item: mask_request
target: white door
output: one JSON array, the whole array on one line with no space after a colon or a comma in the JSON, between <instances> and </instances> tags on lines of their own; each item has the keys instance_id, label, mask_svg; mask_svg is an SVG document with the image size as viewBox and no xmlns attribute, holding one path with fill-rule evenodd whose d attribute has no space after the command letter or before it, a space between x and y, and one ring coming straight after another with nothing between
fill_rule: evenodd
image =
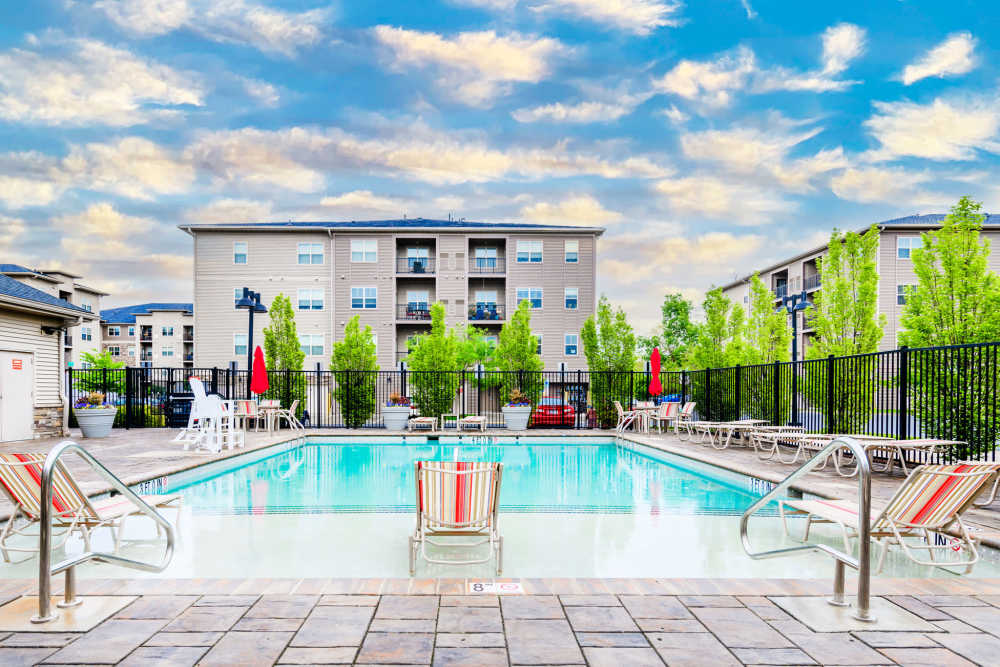
<instances>
[{"instance_id":1,"label":"white door","mask_svg":"<svg viewBox=\"0 0 1000 667\"><path fill-rule=\"evenodd\" d=\"M9 441L30 439L34 436L32 430L34 398L33 390L34 386L33 355L29 353L0 352L0 441Z\"/></svg>"}]
</instances>

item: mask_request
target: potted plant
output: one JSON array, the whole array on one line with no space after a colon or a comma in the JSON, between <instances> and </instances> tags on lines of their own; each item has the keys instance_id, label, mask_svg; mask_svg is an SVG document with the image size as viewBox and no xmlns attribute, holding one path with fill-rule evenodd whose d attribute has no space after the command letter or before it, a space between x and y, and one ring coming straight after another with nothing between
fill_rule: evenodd
<instances>
[{"instance_id":1,"label":"potted plant","mask_svg":"<svg viewBox=\"0 0 1000 667\"><path fill-rule=\"evenodd\" d=\"M399 431L406 430L411 411L411 406L410 399L395 392L390 395L387 405L382 409L383 417L386 429Z\"/></svg>"},{"instance_id":2,"label":"potted plant","mask_svg":"<svg viewBox=\"0 0 1000 667\"><path fill-rule=\"evenodd\" d=\"M526 430L531 413L532 407L526 395L519 389L513 389L510 393L508 402L502 409L504 416L506 428L513 430Z\"/></svg>"},{"instance_id":3,"label":"potted plant","mask_svg":"<svg viewBox=\"0 0 1000 667\"><path fill-rule=\"evenodd\" d=\"M117 411L116 407L105 401L105 394L98 392L91 392L79 399L74 405L74 413L84 438L101 438L110 435Z\"/></svg>"}]
</instances>

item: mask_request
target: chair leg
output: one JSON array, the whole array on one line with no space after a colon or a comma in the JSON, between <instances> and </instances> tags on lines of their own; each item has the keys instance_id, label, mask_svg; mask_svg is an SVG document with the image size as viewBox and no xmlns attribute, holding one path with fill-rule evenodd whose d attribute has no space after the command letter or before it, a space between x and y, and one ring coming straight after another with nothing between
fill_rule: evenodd
<instances>
[{"instance_id":1,"label":"chair leg","mask_svg":"<svg viewBox=\"0 0 1000 667\"><path fill-rule=\"evenodd\" d=\"M414 538L411 534L409 537L408 544L409 558L408 560L410 577L415 575L415 562L416 550L417 546Z\"/></svg>"},{"instance_id":2,"label":"chair leg","mask_svg":"<svg viewBox=\"0 0 1000 667\"><path fill-rule=\"evenodd\" d=\"M501 535L498 539L497 556L497 567L496 571L498 575L502 574L503 564L503 538Z\"/></svg>"}]
</instances>

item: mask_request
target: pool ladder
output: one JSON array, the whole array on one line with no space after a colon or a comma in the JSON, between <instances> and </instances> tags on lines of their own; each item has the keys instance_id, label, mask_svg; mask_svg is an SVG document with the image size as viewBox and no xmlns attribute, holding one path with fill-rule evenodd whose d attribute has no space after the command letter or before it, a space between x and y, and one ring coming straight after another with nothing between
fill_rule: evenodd
<instances>
[{"instance_id":1,"label":"pool ladder","mask_svg":"<svg viewBox=\"0 0 1000 667\"><path fill-rule=\"evenodd\" d=\"M763 559L786 556L815 551L827 554L835 560L833 595L828 601L834 606L848 606L845 597L845 567L849 566L858 571L858 585L854 616L858 620L874 622L875 618L870 614L870 595L871 565L870 561L871 505L871 469L867 453L857 440L844 436L832 441L745 511L740 520L740 535L743 548L752 559ZM823 544L809 544L757 552L752 549L748 534L748 523L751 516L769 503L777 499L802 476L826 461L827 457L837 454L839 449L848 449L857 461L858 489L858 558Z\"/></svg>"},{"instance_id":2,"label":"pool ladder","mask_svg":"<svg viewBox=\"0 0 1000 667\"><path fill-rule=\"evenodd\" d=\"M103 562L133 569L151 572L162 572L172 560L176 538L174 526L126 485L80 445L72 441L62 441L46 457L41 476L39 557L38 614L30 619L34 623L46 623L58 617L58 613L51 610L51 575L65 572L64 599L56 605L62 608L74 607L82 604L83 600L76 597L75 567L89 561ZM112 487L134 503L142 513L153 519L166 533L166 546L164 556L160 563L148 563L123 557L115 553L89 551L67 559L53 566L51 560L53 492L54 472L61 456L72 450L110 483Z\"/></svg>"}]
</instances>

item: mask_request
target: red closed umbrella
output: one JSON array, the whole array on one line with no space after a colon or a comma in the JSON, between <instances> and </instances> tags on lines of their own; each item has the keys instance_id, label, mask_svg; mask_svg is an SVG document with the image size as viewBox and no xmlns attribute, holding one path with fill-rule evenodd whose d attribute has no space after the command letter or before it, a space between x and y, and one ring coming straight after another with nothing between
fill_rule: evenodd
<instances>
[{"instance_id":1,"label":"red closed umbrella","mask_svg":"<svg viewBox=\"0 0 1000 667\"><path fill-rule=\"evenodd\" d=\"M653 349L650 360L652 377L649 386L649 394L652 396L656 396L660 395L662 391L662 387L660 379L661 365L661 357L658 348Z\"/></svg>"},{"instance_id":2,"label":"red closed umbrella","mask_svg":"<svg viewBox=\"0 0 1000 667\"><path fill-rule=\"evenodd\" d=\"M252 370L251 391L256 394L261 394L267 391L269 387L268 375L263 352L260 346L256 346L254 353L253 366Z\"/></svg>"}]
</instances>

